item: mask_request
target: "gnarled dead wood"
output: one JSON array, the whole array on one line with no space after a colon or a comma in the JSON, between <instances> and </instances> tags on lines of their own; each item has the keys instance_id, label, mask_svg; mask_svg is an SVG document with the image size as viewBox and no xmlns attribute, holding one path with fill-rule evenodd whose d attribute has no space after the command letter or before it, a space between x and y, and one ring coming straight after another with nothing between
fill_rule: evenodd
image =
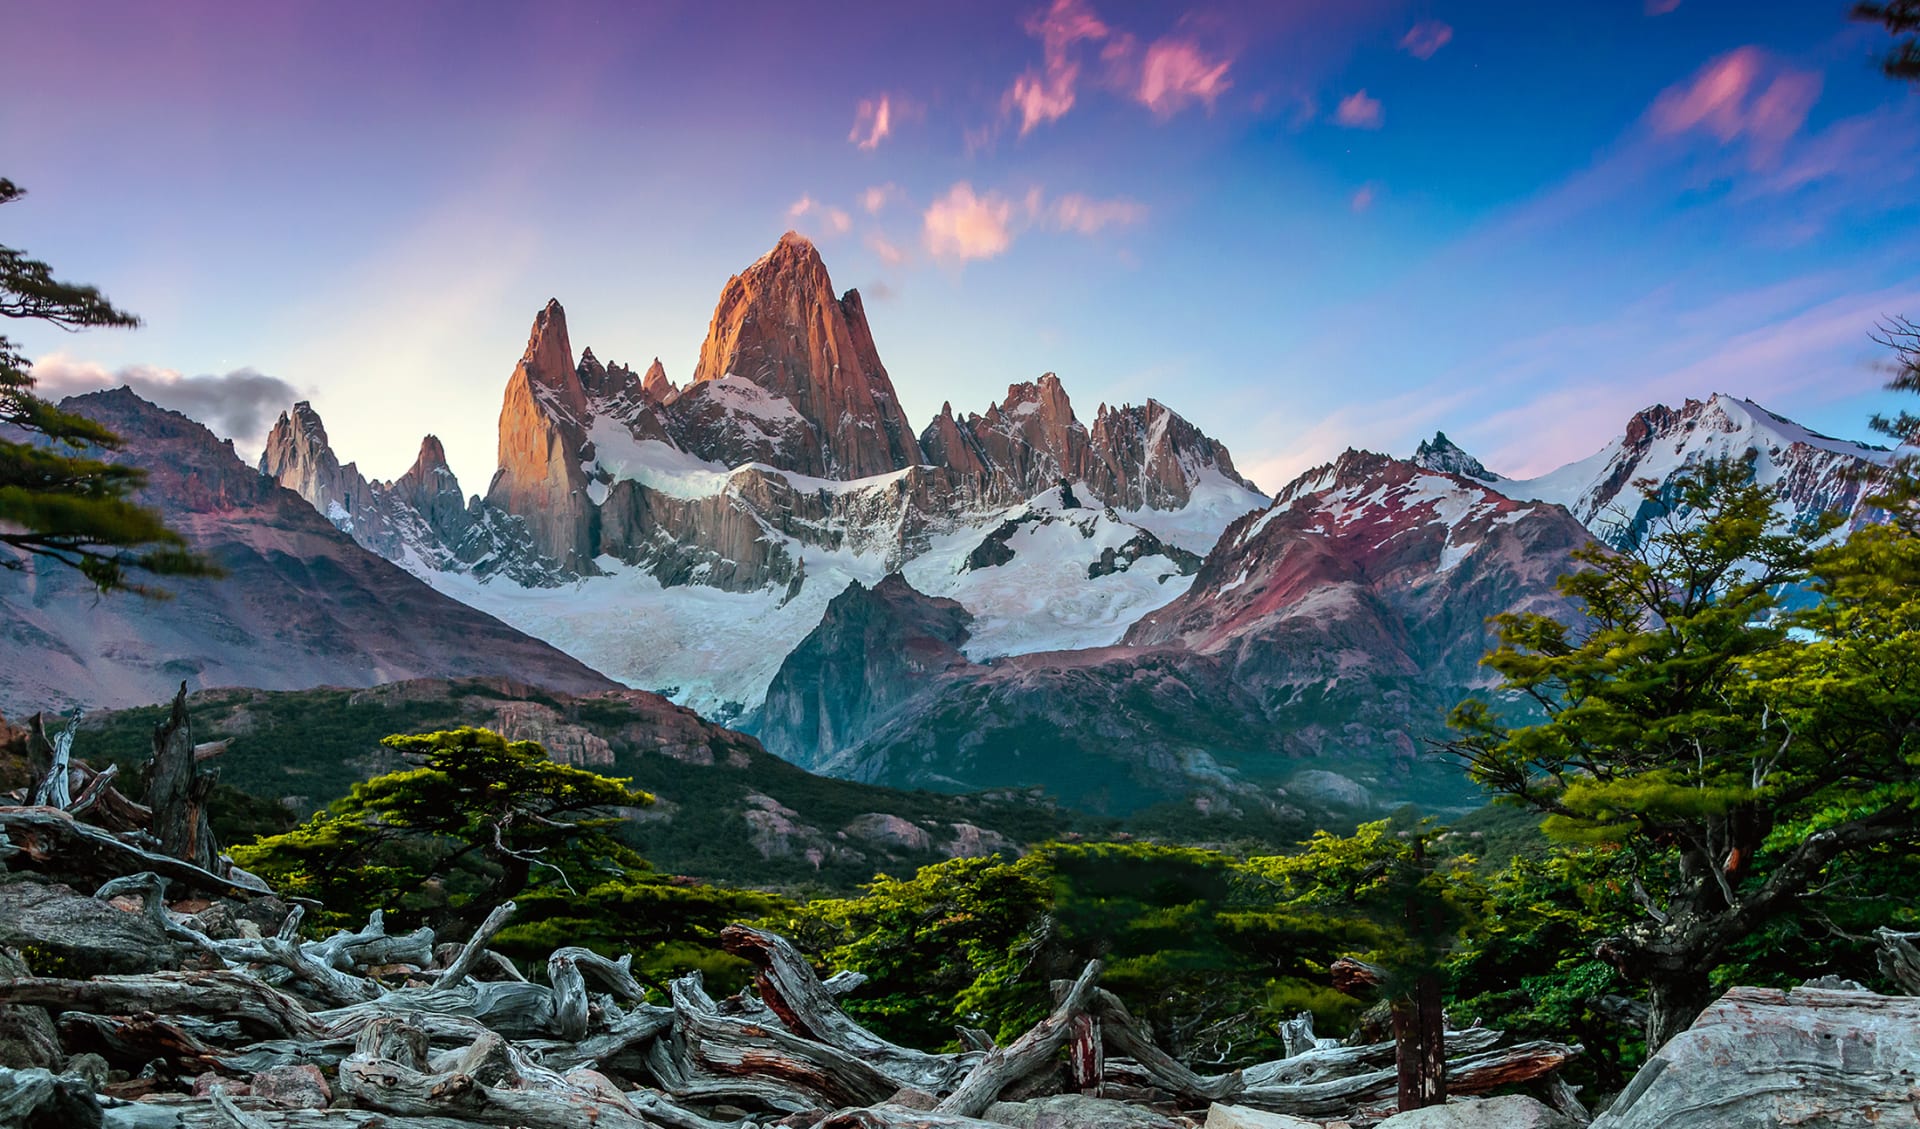
<instances>
[{"instance_id":1,"label":"gnarled dead wood","mask_svg":"<svg viewBox=\"0 0 1920 1129\"><path fill-rule=\"evenodd\" d=\"M374 1019L420 1013L427 1021L475 1021L510 1038L538 1038L552 1035L553 992L544 985L504 981L496 982L473 982L452 988L403 988L362 1003L315 1013L312 1018L330 1034L361 1030Z\"/></svg>"},{"instance_id":2,"label":"gnarled dead wood","mask_svg":"<svg viewBox=\"0 0 1920 1129\"><path fill-rule=\"evenodd\" d=\"M767 1006L795 1033L865 1059L896 1082L895 1090L908 1087L939 1093L949 1089L967 1066L954 1056L932 1054L896 1045L874 1034L847 1016L804 957L786 940L771 932L733 924L721 930L722 947L756 965L756 985Z\"/></svg>"},{"instance_id":3,"label":"gnarled dead wood","mask_svg":"<svg viewBox=\"0 0 1920 1129\"><path fill-rule=\"evenodd\" d=\"M221 1067L221 1052L183 1028L178 1022L148 1014L129 1016L102 1016L70 1011L61 1013L56 1021L64 1050L70 1055L83 1052L99 1053L110 1065L136 1073L155 1060L164 1061L177 1073L188 1078Z\"/></svg>"},{"instance_id":4,"label":"gnarled dead wood","mask_svg":"<svg viewBox=\"0 0 1920 1129\"><path fill-rule=\"evenodd\" d=\"M1897 983L1906 994L1920 997L1920 948L1913 943L1920 934L1901 933L1882 926L1874 932L1877 942L1876 961L1882 974Z\"/></svg>"},{"instance_id":5,"label":"gnarled dead wood","mask_svg":"<svg viewBox=\"0 0 1920 1129\"><path fill-rule=\"evenodd\" d=\"M511 900L492 909L480 926L439 978L439 987L450 988L457 986L471 974L492 936L501 929L517 908Z\"/></svg>"},{"instance_id":6,"label":"gnarled dead wood","mask_svg":"<svg viewBox=\"0 0 1920 1129\"><path fill-rule=\"evenodd\" d=\"M50 740L44 731L42 715L36 712L29 720L29 749L45 749L46 766L30 788L28 802L35 806L50 806L64 810L72 807L71 778L71 750L75 735L73 722ZM41 758L30 753L30 762L36 762Z\"/></svg>"},{"instance_id":7,"label":"gnarled dead wood","mask_svg":"<svg viewBox=\"0 0 1920 1129\"><path fill-rule=\"evenodd\" d=\"M86 878L100 883L140 871L152 871L185 887L208 894L247 897L272 894L264 882L236 868L224 876L202 867L125 841L106 830L80 822L69 813L50 807L0 807L0 831L19 852L8 865L33 869L70 882Z\"/></svg>"},{"instance_id":8,"label":"gnarled dead wood","mask_svg":"<svg viewBox=\"0 0 1920 1129\"><path fill-rule=\"evenodd\" d=\"M1103 966L1099 960L1090 962L1065 993L1051 1014L1009 1046L988 1052L935 1108L935 1112L972 1118L983 1112L1007 1086L1046 1064L1056 1055L1069 1036L1074 1017L1085 1011Z\"/></svg>"},{"instance_id":9,"label":"gnarled dead wood","mask_svg":"<svg viewBox=\"0 0 1920 1129\"><path fill-rule=\"evenodd\" d=\"M102 1123L102 1113L99 1103L86 1083L56 1076L42 1068L18 1070L0 1066L0 1126L42 1125L76 1129L97 1129Z\"/></svg>"},{"instance_id":10,"label":"gnarled dead wood","mask_svg":"<svg viewBox=\"0 0 1920 1129\"><path fill-rule=\"evenodd\" d=\"M912 1109L887 1103L866 1108L851 1108L836 1111L815 1125L813 1129L1005 1129L1001 1123L985 1121L970 1117Z\"/></svg>"},{"instance_id":11,"label":"gnarled dead wood","mask_svg":"<svg viewBox=\"0 0 1920 1129\"><path fill-rule=\"evenodd\" d=\"M247 1029L270 1038L321 1036L323 1029L299 1001L240 971L161 972L141 975L103 976L87 980L29 977L0 980L0 1004L48 1006L100 1015L124 1016L146 1012L164 1015L203 1015L235 1020Z\"/></svg>"},{"instance_id":12,"label":"gnarled dead wood","mask_svg":"<svg viewBox=\"0 0 1920 1129\"><path fill-rule=\"evenodd\" d=\"M1389 1068L1296 1084L1249 1085L1233 1096L1233 1103L1304 1118L1341 1116L1359 1107L1394 1101L1398 1087L1397 1070ZM1561 1069L1581 1048L1548 1042L1531 1042L1475 1054L1447 1062L1449 1089L1456 1094L1469 1095L1536 1080Z\"/></svg>"},{"instance_id":13,"label":"gnarled dead wood","mask_svg":"<svg viewBox=\"0 0 1920 1129\"><path fill-rule=\"evenodd\" d=\"M1252 1087L1306 1084L1394 1067L1397 1047L1392 1041L1355 1046L1322 1047L1283 1059L1248 1067L1243 1070L1245 1085ZM1446 1032L1446 1049L1450 1059L1471 1055L1493 1048L1503 1035L1499 1030L1483 1028Z\"/></svg>"},{"instance_id":14,"label":"gnarled dead wood","mask_svg":"<svg viewBox=\"0 0 1920 1129\"><path fill-rule=\"evenodd\" d=\"M1133 1017L1120 999L1104 989L1095 989L1089 1008L1102 1020L1101 1035L1107 1052L1134 1060L1152 1084L1197 1105L1226 1099L1243 1084L1240 1071L1211 1076L1201 1075L1162 1050L1140 1022Z\"/></svg>"},{"instance_id":15,"label":"gnarled dead wood","mask_svg":"<svg viewBox=\"0 0 1920 1129\"><path fill-rule=\"evenodd\" d=\"M901 1088L874 1064L838 1048L766 1026L721 1015L705 991L702 978L696 971L673 981L671 988L675 1014L675 1034L683 1040L691 1062L708 1072L740 1078L769 1078L812 1098L815 1106L863 1105L881 1101Z\"/></svg>"},{"instance_id":16,"label":"gnarled dead wood","mask_svg":"<svg viewBox=\"0 0 1920 1129\"><path fill-rule=\"evenodd\" d=\"M153 811L152 831L160 841L162 853L211 871L217 867L218 851L205 808L218 774L199 771L186 703L186 684L182 681L167 718L155 729L153 741L154 754L149 775L148 802Z\"/></svg>"}]
</instances>

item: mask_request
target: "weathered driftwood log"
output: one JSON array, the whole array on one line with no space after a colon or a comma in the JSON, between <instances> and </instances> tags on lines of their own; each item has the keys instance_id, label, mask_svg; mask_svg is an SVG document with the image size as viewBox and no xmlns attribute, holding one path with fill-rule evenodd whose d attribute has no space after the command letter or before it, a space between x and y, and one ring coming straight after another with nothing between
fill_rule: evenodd
<instances>
[{"instance_id":1,"label":"weathered driftwood log","mask_svg":"<svg viewBox=\"0 0 1920 1129\"><path fill-rule=\"evenodd\" d=\"M366 1002L315 1013L312 1018L332 1034L360 1030L373 1019L418 1013L435 1022L475 1021L511 1038L543 1038L553 1034L554 995L549 987L521 982L471 982L452 988L408 988L396 990Z\"/></svg>"},{"instance_id":2,"label":"weathered driftwood log","mask_svg":"<svg viewBox=\"0 0 1920 1129\"><path fill-rule=\"evenodd\" d=\"M207 802L217 778L217 773L200 771L185 701L187 685L183 682L173 701L169 716L155 729L153 741L154 753L149 775L148 803L153 813L151 828L165 854L210 871L217 868L218 850L207 816Z\"/></svg>"},{"instance_id":3,"label":"weathered driftwood log","mask_svg":"<svg viewBox=\"0 0 1920 1129\"><path fill-rule=\"evenodd\" d=\"M1154 1085L1196 1105L1222 1100L1238 1090L1243 1083L1240 1071L1210 1076L1200 1075L1159 1048L1143 1025L1133 1017L1118 997L1103 989L1095 989L1090 1008L1101 1020L1101 1035L1107 1053L1133 1060Z\"/></svg>"},{"instance_id":4,"label":"weathered driftwood log","mask_svg":"<svg viewBox=\"0 0 1920 1129\"><path fill-rule=\"evenodd\" d=\"M1069 1037L1073 1019L1085 1011L1102 968L1102 962L1095 960L1090 962L1065 993L1050 1015L1007 1047L994 1049L983 1056L953 1090L934 1109L940 1113L974 1117L985 1111L1006 1087L1050 1062Z\"/></svg>"},{"instance_id":5,"label":"weathered driftwood log","mask_svg":"<svg viewBox=\"0 0 1920 1129\"><path fill-rule=\"evenodd\" d=\"M155 1060L163 1061L180 1076L190 1077L222 1067L220 1051L183 1028L179 1023L149 1014L130 1016L100 1016L70 1011L61 1013L56 1022L63 1046L69 1055L84 1052L98 1053L113 1067L136 1073Z\"/></svg>"},{"instance_id":6,"label":"weathered driftwood log","mask_svg":"<svg viewBox=\"0 0 1920 1129\"><path fill-rule=\"evenodd\" d=\"M1882 974L1897 983L1904 993L1911 996L1920 996L1920 949L1913 942L1920 937L1920 933L1904 933L1881 927L1874 932L1878 943L1876 960Z\"/></svg>"},{"instance_id":7,"label":"weathered driftwood log","mask_svg":"<svg viewBox=\"0 0 1920 1129\"><path fill-rule=\"evenodd\" d=\"M1397 1070L1390 1068L1306 1083L1249 1085L1233 1096L1233 1103L1303 1118L1342 1116L1360 1107L1392 1102L1398 1090ZM1581 1048L1554 1043L1529 1042L1448 1061L1449 1089L1456 1094L1470 1095L1537 1080L1561 1069Z\"/></svg>"},{"instance_id":8,"label":"weathered driftwood log","mask_svg":"<svg viewBox=\"0 0 1920 1129\"><path fill-rule=\"evenodd\" d=\"M0 832L18 851L8 865L40 871L64 880L90 879L98 883L141 871L151 871L188 888L208 894L247 897L271 894L271 890L259 879L236 868L224 875L163 853L136 846L103 829L80 822L69 813L50 807L0 807Z\"/></svg>"},{"instance_id":9,"label":"weathered driftwood log","mask_svg":"<svg viewBox=\"0 0 1920 1129\"><path fill-rule=\"evenodd\" d=\"M492 909L474 934L442 974L439 980L440 987L449 988L457 986L473 972L488 942L505 924L518 907L511 900Z\"/></svg>"},{"instance_id":10,"label":"weathered driftwood log","mask_svg":"<svg viewBox=\"0 0 1920 1129\"><path fill-rule=\"evenodd\" d=\"M388 1017L369 1025L361 1036L358 1049L340 1064L340 1087L362 1106L404 1116L441 1116L487 1125L522 1127L529 1129L571 1129L588 1124L599 1129L655 1129L612 1087L574 1085L516 1060L504 1043L479 1041L450 1064L454 1069L430 1074L424 1051L424 1032L416 1040L402 1032L406 1021ZM482 1076L498 1076L502 1084L488 1085Z\"/></svg>"},{"instance_id":11,"label":"weathered driftwood log","mask_svg":"<svg viewBox=\"0 0 1920 1129\"><path fill-rule=\"evenodd\" d=\"M684 1041L691 1063L707 1073L742 1078L769 1078L811 1099L811 1104L820 1108L877 1103L902 1088L874 1064L841 1049L762 1024L720 1015L704 988L703 979L697 971L672 981L671 990L675 1015L675 1034Z\"/></svg>"},{"instance_id":12,"label":"weathered driftwood log","mask_svg":"<svg viewBox=\"0 0 1920 1129\"><path fill-rule=\"evenodd\" d=\"M115 879L100 887L93 895L95 899L105 901L124 895L133 895L141 898L145 912L166 935L212 958L216 963L225 964L225 959L213 941L204 934L174 919L167 910L165 896L170 880L151 871L144 871L137 874Z\"/></svg>"},{"instance_id":13,"label":"weathered driftwood log","mask_svg":"<svg viewBox=\"0 0 1920 1129\"><path fill-rule=\"evenodd\" d=\"M838 1110L816 1124L814 1129L1004 1129L1004 1125L963 1116L918 1110L896 1105L884 1104L865 1108L854 1108Z\"/></svg>"},{"instance_id":14,"label":"weathered driftwood log","mask_svg":"<svg viewBox=\"0 0 1920 1129\"><path fill-rule=\"evenodd\" d=\"M1338 1045L1323 1047L1284 1059L1248 1067L1243 1072L1246 1086L1300 1085L1394 1068L1397 1047L1392 1041L1358 1046ZM1499 1042L1503 1032L1495 1029L1471 1028L1446 1033L1446 1049L1450 1060L1486 1051Z\"/></svg>"},{"instance_id":15,"label":"weathered driftwood log","mask_svg":"<svg viewBox=\"0 0 1920 1129\"><path fill-rule=\"evenodd\" d=\"M955 1056L938 1055L900 1046L881 1038L847 1016L808 962L788 941L770 932L732 924L721 931L722 947L756 965L756 985L766 1004L793 1033L839 1049L871 1063L896 1083L894 1090L908 1087L936 1093L950 1089L965 1067Z\"/></svg>"},{"instance_id":16,"label":"weathered driftwood log","mask_svg":"<svg viewBox=\"0 0 1920 1129\"><path fill-rule=\"evenodd\" d=\"M322 1025L294 998L240 971L194 971L99 977L88 980L29 977L0 980L0 1004L48 1006L99 1015L120 1016L150 1013L162 1015L203 1015L235 1020L248 1030L269 1038L312 1037L323 1033Z\"/></svg>"},{"instance_id":17,"label":"weathered driftwood log","mask_svg":"<svg viewBox=\"0 0 1920 1129\"><path fill-rule=\"evenodd\" d=\"M29 720L30 765L40 769L37 780L30 785L28 803L35 806L51 806L65 810L72 806L71 778L71 751L75 735L73 722L50 740L44 730L42 715L36 712ZM44 758L44 768L38 763Z\"/></svg>"}]
</instances>

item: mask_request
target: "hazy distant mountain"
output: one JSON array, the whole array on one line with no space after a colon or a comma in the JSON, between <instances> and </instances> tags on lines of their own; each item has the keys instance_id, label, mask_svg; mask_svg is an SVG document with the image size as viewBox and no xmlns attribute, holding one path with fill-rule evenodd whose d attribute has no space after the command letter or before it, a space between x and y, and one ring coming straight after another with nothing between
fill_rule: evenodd
<instances>
[{"instance_id":1,"label":"hazy distant mountain","mask_svg":"<svg viewBox=\"0 0 1920 1129\"><path fill-rule=\"evenodd\" d=\"M94 707L141 705L167 698L182 680L191 688L236 685L283 690L321 685L358 686L422 676L510 675L521 681L567 691L611 689L616 684L549 645L437 592L344 535L299 497L240 462L230 445L184 415L158 408L125 388L69 398L60 407L103 422L126 441L124 449L101 456L142 466L151 477L139 496L228 573L222 580L165 580L175 597L155 602L124 595L97 598L73 570L45 567L0 571L0 709L10 714L75 705Z\"/></svg>"}]
</instances>

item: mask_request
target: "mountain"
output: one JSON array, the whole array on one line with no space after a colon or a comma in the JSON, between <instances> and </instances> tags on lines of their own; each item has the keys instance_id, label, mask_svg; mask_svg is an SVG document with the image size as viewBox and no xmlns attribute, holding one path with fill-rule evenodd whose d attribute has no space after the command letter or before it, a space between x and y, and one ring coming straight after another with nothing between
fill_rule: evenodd
<instances>
[{"instance_id":1,"label":"mountain","mask_svg":"<svg viewBox=\"0 0 1920 1129\"><path fill-rule=\"evenodd\" d=\"M629 812L620 832L658 869L713 881L851 889L881 871L900 874L942 859L993 853L1094 825L1023 791L957 797L906 792L814 776L764 751L753 738L713 724L652 694L624 689L576 694L538 689L508 678L410 680L364 689L325 688L295 691L209 690L188 697L197 738L231 741L221 760L221 781L254 795L282 801L302 816L345 794L355 782L409 765L379 740L390 733L417 733L468 725L490 727L513 739L539 740L556 760L624 778L656 797L654 805ZM75 752L98 765L110 759L138 764L150 756L152 735L165 706L90 713L82 719Z\"/></svg>"},{"instance_id":2,"label":"mountain","mask_svg":"<svg viewBox=\"0 0 1920 1129\"><path fill-rule=\"evenodd\" d=\"M1411 461L1417 466L1431 470L1458 475L1489 483L1502 482L1502 476L1490 471L1477 459L1449 439L1443 431L1437 431L1433 439L1421 441Z\"/></svg>"},{"instance_id":3,"label":"mountain","mask_svg":"<svg viewBox=\"0 0 1920 1129\"><path fill-rule=\"evenodd\" d=\"M1177 596L1226 524L1268 500L1236 472L1227 450L1162 403L1099 409L1091 427L1080 420L1056 375L1010 386L1004 401L961 418L949 406L916 438L907 424L856 291L837 294L816 247L790 232L768 254L725 283L691 380L679 388L656 359L643 376L573 346L564 309L555 301L540 310L502 398L498 471L486 494L457 513L442 493L402 495L401 484L362 483L339 466L310 407L297 407L270 441L262 466L361 542L456 598L489 612L634 685L659 689L718 718L735 717L759 703L781 661L853 582L870 587L898 571L920 590L959 601L975 619L966 653L979 660L1040 649L1111 645L1137 617Z\"/></svg>"},{"instance_id":4,"label":"mountain","mask_svg":"<svg viewBox=\"0 0 1920 1129\"><path fill-rule=\"evenodd\" d=\"M1788 521L1805 521L1824 512L1841 512L1855 526L1872 518L1861 502L1866 489L1861 475L1891 458L1886 449L1817 434L1748 400L1717 394L1705 400L1688 400L1678 409L1656 404L1632 416L1620 436L1594 454L1535 479L1498 481L1495 487L1513 498L1561 503L1608 544L1620 549L1638 543L1650 521L1665 511L1675 473L1683 468L1721 457L1750 464L1754 481L1773 487L1779 494L1778 512ZM1635 484L1645 479L1655 483L1651 498Z\"/></svg>"},{"instance_id":5,"label":"mountain","mask_svg":"<svg viewBox=\"0 0 1920 1129\"><path fill-rule=\"evenodd\" d=\"M222 580L167 580L173 599L152 602L125 595L97 597L72 569L28 566L22 571L0 570L0 669L0 710L15 714L76 704L94 707L142 704L166 698L182 680L192 687L243 685L276 689L323 685L366 686L402 678L502 674L563 691L598 691L616 685L573 658L431 588L359 544L321 516L309 502L242 463L229 444L183 415L158 408L125 388L68 398L60 407L102 422L126 440L122 450L97 456L146 468L150 479L137 496L228 573ZM369 496L354 468L317 460L312 483L361 503Z\"/></svg>"},{"instance_id":6,"label":"mountain","mask_svg":"<svg viewBox=\"0 0 1920 1129\"><path fill-rule=\"evenodd\" d=\"M1429 805L1467 797L1463 779L1420 747L1443 731L1445 711L1492 680L1477 663L1489 643L1486 618L1505 612L1572 613L1553 586L1589 533L1559 506L1515 502L1477 480L1366 452L1351 451L1284 488L1270 507L1230 524L1183 593L1132 625L1119 646L1020 655L983 664L955 658L964 639L947 608L893 579L871 593L849 594L783 664L753 725L767 746L832 774L903 787L976 788L986 783L1043 787L1066 802L1120 815L1167 802L1191 804L1205 813L1296 811L1420 798Z\"/></svg>"}]
</instances>

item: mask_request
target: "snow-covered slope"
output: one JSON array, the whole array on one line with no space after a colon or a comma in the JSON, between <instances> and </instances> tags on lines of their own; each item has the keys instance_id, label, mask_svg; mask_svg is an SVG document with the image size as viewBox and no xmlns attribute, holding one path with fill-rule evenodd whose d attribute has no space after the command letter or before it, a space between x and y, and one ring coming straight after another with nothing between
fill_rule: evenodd
<instances>
[{"instance_id":1,"label":"snow-covered slope","mask_svg":"<svg viewBox=\"0 0 1920 1129\"><path fill-rule=\"evenodd\" d=\"M1755 480L1778 490L1781 516L1798 522L1828 511L1846 514L1854 522L1864 520L1862 472L1892 457L1886 449L1820 435L1747 400L1718 393L1705 401L1689 400L1677 409L1658 404L1636 414L1619 437L1595 454L1537 478L1496 480L1492 487L1515 499L1562 504L1600 538L1618 547L1636 542L1660 506L1657 500L1678 470L1714 459L1750 460ZM1657 483L1651 499L1635 484L1646 480Z\"/></svg>"}]
</instances>

